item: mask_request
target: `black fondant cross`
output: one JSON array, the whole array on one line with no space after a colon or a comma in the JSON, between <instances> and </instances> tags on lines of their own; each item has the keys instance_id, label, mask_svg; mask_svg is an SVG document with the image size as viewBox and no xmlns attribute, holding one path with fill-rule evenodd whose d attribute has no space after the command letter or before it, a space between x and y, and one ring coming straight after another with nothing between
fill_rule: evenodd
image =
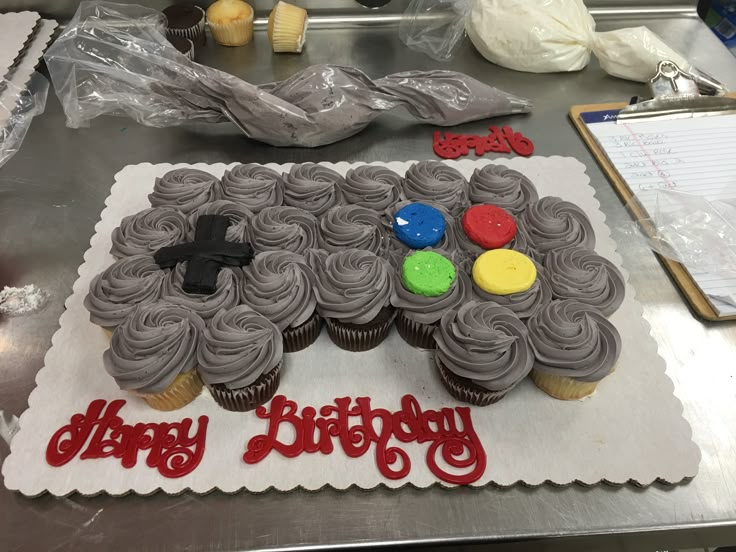
<instances>
[{"instance_id":1,"label":"black fondant cross","mask_svg":"<svg viewBox=\"0 0 736 552\"><path fill-rule=\"evenodd\" d=\"M230 221L227 216L217 215L202 215L198 217L193 242L160 248L154 255L155 262L163 269L175 267L178 262L188 262L182 288L187 293L210 295L216 291L217 277L221 266L243 266L249 264L253 257L253 250L249 243L243 244L225 241L226 232Z\"/></svg>"}]
</instances>

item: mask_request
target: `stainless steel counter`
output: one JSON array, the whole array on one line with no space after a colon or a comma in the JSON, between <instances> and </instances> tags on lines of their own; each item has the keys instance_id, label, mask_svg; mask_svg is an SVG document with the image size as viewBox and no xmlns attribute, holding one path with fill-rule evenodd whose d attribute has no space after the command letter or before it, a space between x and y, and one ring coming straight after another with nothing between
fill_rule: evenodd
<instances>
[{"instance_id":1,"label":"stainless steel counter","mask_svg":"<svg viewBox=\"0 0 736 552\"><path fill-rule=\"evenodd\" d=\"M575 156L585 164L659 345L703 456L699 474L691 483L674 487L655 485L647 489L596 487L426 490L268 493L260 496L224 494L111 498L26 498L0 488L0 550L133 550L142 551L274 549L377 544L472 545L525 541L524 549L650 549L736 543L736 381L733 376L736 347L736 324L706 324L694 319L658 262L643 245L617 229L628 219L621 204L566 118L569 105L627 99L641 91L641 86L606 76L595 63L578 74L540 75L517 73L489 65L467 43L452 67L534 101L534 113L493 121L512 125L535 141L537 155ZM37 314L0 319L0 407L6 415L22 413L54 331L116 171L128 164L147 162L268 162L405 160L431 158L432 127L414 125L408 116L399 112L383 116L362 134L341 143L317 149L277 149L249 141L228 125L150 129L126 119L100 118L83 130L66 130L58 99L50 96L46 114L34 121L22 150L0 172L0 286L33 283L50 293L50 303ZM284 78L307 64L327 62L359 66L374 77L401 70L436 67L436 63L403 47L394 28L310 30L307 51L301 56L272 56L264 33L257 33L255 45L227 50L210 45L200 60L258 83ZM646 24L705 70L736 90L736 62L704 26L695 18L602 20L599 30ZM462 132L483 133L488 121L460 126ZM7 445L0 440L0 460L7 455Z\"/></svg>"}]
</instances>

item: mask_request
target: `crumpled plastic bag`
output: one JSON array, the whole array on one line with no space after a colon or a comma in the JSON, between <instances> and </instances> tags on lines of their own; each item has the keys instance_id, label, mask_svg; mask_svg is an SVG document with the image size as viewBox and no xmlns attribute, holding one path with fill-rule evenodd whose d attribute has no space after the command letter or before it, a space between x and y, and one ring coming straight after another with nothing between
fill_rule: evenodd
<instances>
[{"instance_id":1,"label":"crumpled plastic bag","mask_svg":"<svg viewBox=\"0 0 736 552\"><path fill-rule=\"evenodd\" d=\"M34 73L25 88L20 88L8 80L0 77L0 168L4 165L10 158L18 152L34 117L43 113L45 109L49 83L40 73Z\"/></svg>"},{"instance_id":2,"label":"crumpled plastic bag","mask_svg":"<svg viewBox=\"0 0 736 552\"><path fill-rule=\"evenodd\" d=\"M530 102L499 90L460 73L449 71L408 71L373 80L356 68L326 65L309 66L285 81L256 86L224 72L192 62L168 43L162 31L163 14L145 7L98 2L82 2L72 21L44 56L57 94L65 111L68 126L75 128L102 114L125 115L144 125L160 127L178 125L193 121L204 122L232 121L249 137L272 145L314 147L338 141L357 133L384 111L402 106L419 121L444 126L450 126L490 117L530 111Z\"/></svg>"}]
</instances>

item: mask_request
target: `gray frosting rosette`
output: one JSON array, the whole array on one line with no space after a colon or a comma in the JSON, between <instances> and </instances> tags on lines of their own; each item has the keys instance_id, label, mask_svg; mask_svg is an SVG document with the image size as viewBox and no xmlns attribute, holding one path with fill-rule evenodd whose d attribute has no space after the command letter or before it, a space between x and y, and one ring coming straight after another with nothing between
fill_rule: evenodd
<instances>
[{"instance_id":1,"label":"gray frosting rosette","mask_svg":"<svg viewBox=\"0 0 736 552\"><path fill-rule=\"evenodd\" d=\"M400 200L403 183L403 178L393 171L383 166L363 165L347 172L342 190L345 201L349 204L357 205L381 212Z\"/></svg>"},{"instance_id":2,"label":"gray frosting rosette","mask_svg":"<svg viewBox=\"0 0 736 552\"><path fill-rule=\"evenodd\" d=\"M142 254L152 254L162 247L175 245L186 241L189 233L189 224L184 214L180 211L171 207L153 207L123 218L119 227L113 229L111 254L118 258Z\"/></svg>"},{"instance_id":3,"label":"gray frosting rosette","mask_svg":"<svg viewBox=\"0 0 736 552\"><path fill-rule=\"evenodd\" d=\"M248 235L250 243L257 253L274 250L278 251L285 250L301 254L308 249L318 247L319 225L318 220L308 212L295 207L282 206L265 208L251 219Z\"/></svg>"},{"instance_id":4,"label":"gray frosting rosette","mask_svg":"<svg viewBox=\"0 0 736 552\"><path fill-rule=\"evenodd\" d=\"M247 208L253 213L257 213L266 207L281 206L283 202L283 183L281 175L273 170L258 164L240 164L226 171L216 191L218 198L232 201Z\"/></svg>"},{"instance_id":5,"label":"gray frosting rosette","mask_svg":"<svg viewBox=\"0 0 736 552\"><path fill-rule=\"evenodd\" d=\"M516 314L520 319L525 320L536 314L539 310L552 301L552 291L545 270L537 263L535 263L537 270L537 277L535 281L529 289L522 292L505 295L497 295L491 294L481 289L473 282L473 291L476 297L481 301L492 301L507 308Z\"/></svg>"},{"instance_id":6,"label":"gray frosting rosette","mask_svg":"<svg viewBox=\"0 0 736 552\"><path fill-rule=\"evenodd\" d=\"M197 221L200 216L205 215L218 215L227 216L230 222L226 232L226 240L238 243L246 243L248 240L247 230L250 222L254 215L248 208L234 202L226 200L218 200L202 205L189 215L190 234L189 237L193 241L195 234Z\"/></svg>"},{"instance_id":7,"label":"gray frosting rosette","mask_svg":"<svg viewBox=\"0 0 736 552\"><path fill-rule=\"evenodd\" d=\"M146 394L159 393L165 391L179 374L188 372L196 367L197 363L196 353L200 337L205 327L203 320L195 313L186 308L162 302L138 306L113 333L109 349L104 352L103 360L106 371L114 378L120 388Z\"/></svg>"},{"instance_id":8,"label":"gray frosting rosette","mask_svg":"<svg viewBox=\"0 0 736 552\"><path fill-rule=\"evenodd\" d=\"M472 298L472 289L470 279L467 274L458 269L455 278L447 292L441 295L432 297L416 294L406 289L403 284L401 276L397 271L390 303L395 307L402 310L403 316L420 324L433 324L439 321L448 310L458 308ZM445 252L435 251L437 252L446 256Z\"/></svg>"},{"instance_id":9,"label":"gray frosting rosette","mask_svg":"<svg viewBox=\"0 0 736 552\"><path fill-rule=\"evenodd\" d=\"M394 271L388 261L368 251L355 249L347 249L324 257L315 255L313 258L319 266L317 285L315 289L318 313L325 318L338 319L343 322L355 324L365 324L372 321L384 307L390 306L390 298L392 294Z\"/></svg>"},{"instance_id":10,"label":"gray frosting rosette","mask_svg":"<svg viewBox=\"0 0 736 552\"><path fill-rule=\"evenodd\" d=\"M282 337L277 327L265 317L244 304L230 309L219 311L209 323L202 336L198 351L199 371L202 380L209 385L221 384L232 390L247 387L280 364L283 354Z\"/></svg>"},{"instance_id":11,"label":"gray frosting rosette","mask_svg":"<svg viewBox=\"0 0 736 552\"><path fill-rule=\"evenodd\" d=\"M343 205L333 207L323 214L320 220L320 227L319 244L321 248L329 252L336 252L347 248L364 249L380 255L387 246L388 238L385 233L380 215L371 209L354 205Z\"/></svg>"},{"instance_id":12,"label":"gray frosting rosette","mask_svg":"<svg viewBox=\"0 0 736 552\"><path fill-rule=\"evenodd\" d=\"M491 302L469 301L458 309L449 311L444 314L434 335L437 346L435 354L438 362L448 370L460 377L465 378L482 387L491 391L501 391L510 390L528 375L532 368L534 357L527 341L527 330L523 322L510 310Z\"/></svg>"},{"instance_id":13,"label":"gray frosting rosette","mask_svg":"<svg viewBox=\"0 0 736 552\"><path fill-rule=\"evenodd\" d=\"M117 326L135 309L136 305L156 302L160 298L163 282L167 277L167 273L160 269L152 257L148 255L136 255L118 260L103 272L94 277L89 288L89 292L84 301L84 305L90 314L90 319L93 323L103 327L110 328Z\"/></svg>"},{"instance_id":14,"label":"gray frosting rosette","mask_svg":"<svg viewBox=\"0 0 736 552\"><path fill-rule=\"evenodd\" d=\"M552 293L556 299L572 299L595 307L608 317L616 311L623 301L625 294L625 283L623 275L609 260L602 257L591 250L582 248L574 248L549 252L545 260L545 268L549 275Z\"/></svg>"},{"instance_id":15,"label":"gray frosting rosette","mask_svg":"<svg viewBox=\"0 0 736 552\"><path fill-rule=\"evenodd\" d=\"M585 382L598 382L610 373L621 352L621 340L617 330L597 308L572 300L555 300L548 304L528 320L529 341L535 356L534 369L547 374L572 378Z\"/></svg>"},{"instance_id":16,"label":"gray frosting rosette","mask_svg":"<svg viewBox=\"0 0 736 552\"><path fill-rule=\"evenodd\" d=\"M316 308L316 298L313 291L317 283L315 275L304 256L284 251L270 251L258 254L249 265L243 268L244 275L242 288L244 302L271 321L282 331L289 327L293 328L302 325L312 316Z\"/></svg>"},{"instance_id":17,"label":"gray frosting rosette","mask_svg":"<svg viewBox=\"0 0 736 552\"><path fill-rule=\"evenodd\" d=\"M343 202L341 190L344 186L345 182L342 176L336 172L322 165L313 163L295 164L289 172L283 174L284 192L284 204L303 209L317 217L320 216L330 208Z\"/></svg>"},{"instance_id":18,"label":"gray frosting rosette","mask_svg":"<svg viewBox=\"0 0 736 552\"><path fill-rule=\"evenodd\" d=\"M454 217L458 216L469 207L468 190L468 183L459 171L442 162L436 161L422 161L412 165L406 172L404 183L404 195L409 200L424 202L425 199L441 205Z\"/></svg>"},{"instance_id":19,"label":"gray frosting rosette","mask_svg":"<svg viewBox=\"0 0 736 552\"><path fill-rule=\"evenodd\" d=\"M550 251L580 246L589 249L595 249L595 235L591 224L585 212L577 205L553 196L546 196L535 202L530 203L520 216L521 221L534 250L538 252L541 259Z\"/></svg>"},{"instance_id":20,"label":"gray frosting rosette","mask_svg":"<svg viewBox=\"0 0 736 552\"><path fill-rule=\"evenodd\" d=\"M171 170L161 177L156 179L153 192L148 197L152 206L171 206L187 214L204 204L215 199L216 187L220 185L218 179L209 173L197 169L183 168Z\"/></svg>"},{"instance_id":21,"label":"gray frosting rosette","mask_svg":"<svg viewBox=\"0 0 736 552\"><path fill-rule=\"evenodd\" d=\"M184 262L176 265L164 283L162 292L161 299L173 304L185 306L206 320L212 318L219 310L231 308L240 302L240 292L242 272L239 268L221 268L218 274L215 293L208 295L186 293L182 288L188 263Z\"/></svg>"},{"instance_id":22,"label":"gray frosting rosette","mask_svg":"<svg viewBox=\"0 0 736 552\"><path fill-rule=\"evenodd\" d=\"M538 200L538 193L533 183L521 173L503 165L489 164L474 171L469 184L469 195L471 202L491 204L504 209L514 215L518 214L531 202Z\"/></svg>"}]
</instances>

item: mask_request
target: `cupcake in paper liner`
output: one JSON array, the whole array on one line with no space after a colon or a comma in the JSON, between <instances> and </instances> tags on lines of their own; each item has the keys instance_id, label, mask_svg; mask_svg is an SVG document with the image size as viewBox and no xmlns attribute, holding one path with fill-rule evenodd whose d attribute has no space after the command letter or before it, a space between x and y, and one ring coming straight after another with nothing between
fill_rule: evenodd
<instances>
[{"instance_id":1,"label":"cupcake in paper liner","mask_svg":"<svg viewBox=\"0 0 736 552\"><path fill-rule=\"evenodd\" d=\"M342 251L323 256L312 254L311 261L318 266L315 294L317 299L317 310L324 319L331 339L338 347L351 351L364 351L376 347L387 337L395 316L395 309L389 304L393 286L393 270L388 261L368 251L355 249L347 249Z\"/></svg>"},{"instance_id":2,"label":"cupcake in paper liner","mask_svg":"<svg viewBox=\"0 0 736 552\"><path fill-rule=\"evenodd\" d=\"M217 0L207 8L207 21L214 40L219 44L225 46L241 46L251 42L253 35L253 10L251 6L242 0Z\"/></svg>"},{"instance_id":3,"label":"cupcake in paper liner","mask_svg":"<svg viewBox=\"0 0 736 552\"><path fill-rule=\"evenodd\" d=\"M187 215L202 205L215 199L216 188L219 184L219 180L211 174L197 169L182 168L169 171L160 178L156 178L153 191L148 197L152 206L167 206L176 208Z\"/></svg>"},{"instance_id":4,"label":"cupcake in paper liner","mask_svg":"<svg viewBox=\"0 0 736 552\"><path fill-rule=\"evenodd\" d=\"M167 37L168 41L176 48L176 50L185 55L189 60L193 61L195 53L194 49L194 45L191 39L179 36L171 35Z\"/></svg>"},{"instance_id":5,"label":"cupcake in paper liner","mask_svg":"<svg viewBox=\"0 0 736 552\"><path fill-rule=\"evenodd\" d=\"M316 217L320 217L333 206L343 204L341 189L344 185L344 178L338 173L322 165L313 163L305 163L292 166L289 172L283 174L284 192L284 204L306 210Z\"/></svg>"},{"instance_id":6,"label":"cupcake in paper liner","mask_svg":"<svg viewBox=\"0 0 736 552\"><path fill-rule=\"evenodd\" d=\"M211 319L220 310L230 308L240 303L240 291L242 276L242 270L238 267L224 267L219 270L216 283L216 291L209 295L189 293L183 290L184 281L188 263L183 262L178 264L171 271L163 285L161 299L172 304L181 305L195 312L205 320Z\"/></svg>"},{"instance_id":7,"label":"cupcake in paper liner","mask_svg":"<svg viewBox=\"0 0 736 552\"><path fill-rule=\"evenodd\" d=\"M521 173L503 165L489 164L475 170L469 182L469 198L473 204L491 204L504 209L510 213L516 215L520 214L530 202L537 201L539 197L535 186L528 178Z\"/></svg>"},{"instance_id":8,"label":"cupcake in paper liner","mask_svg":"<svg viewBox=\"0 0 736 552\"><path fill-rule=\"evenodd\" d=\"M297 6L281 1L279 1L270 14L268 20L267 34L274 53L301 53L306 39L306 32L308 24L308 18L306 10Z\"/></svg>"},{"instance_id":9,"label":"cupcake in paper liner","mask_svg":"<svg viewBox=\"0 0 736 552\"><path fill-rule=\"evenodd\" d=\"M189 239L193 240L195 236L197 222L200 216L207 215L215 215L226 216L229 220L229 224L226 231L226 240L231 242L240 243L246 243L248 239L247 229L254 214L244 206L225 200L217 200L202 205L189 215L190 234Z\"/></svg>"},{"instance_id":10,"label":"cupcake in paper liner","mask_svg":"<svg viewBox=\"0 0 736 552\"><path fill-rule=\"evenodd\" d=\"M232 201L245 207L255 214L267 207L281 206L283 202L283 183L281 175L273 170L258 164L240 164L226 171L220 182L217 194L220 199Z\"/></svg>"},{"instance_id":11,"label":"cupcake in paper liner","mask_svg":"<svg viewBox=\"0 0 736 552\"><path fill-rule=\"evenodd\" d=\"M115 228L112 233L112 245L110 253L117 258L121 258L136 255L153 255L158 249L183 243L187 240L189 233L189 224L184 214L180 211L172 207L154 207L123 218L119 227Z\"/></svg>"},{"instance_id":12,"label":"cupcake in paper liner","mask_svg":"<svg viewBox=\"0 0 736 552\"><path fill-rule=\"evenodd\" d=\"M422 161L412 165L406 172L403 191L407 200L418 202L432 201L443 206L453 217L459 216L469 207L470 203L468 196L468 183L461 173L447 164L439 161Z\"/></svg>"},{"instance_id":13,"label":"cupcake in paper liner","mask_svg":"<svg viewBox=\"0 0 736 552\"><path fill-rule=\"evenodd\" d=\"M193 4L182 3L172 5L164 9L163 12L167 19L167 36L180 37L186 38L191 40L195 46L199 47L204 45L206 41L205 26L205 11L201 8Z\"/></svg>"},{"instance_id":14,"label":"cupcake in paper liner","mask_svg":"<svg viewBox=\"0 0 736 552\"><path fill-rule=\"evenodd\" d=\"M439 242L431 247L448 252L454 252L458 247L458 243L456 237L454 218L442 204L429 200L414 201L404 200L396 203L390 206L386 209L382 220L386 233L392 238L395 243L394 247L407 253L411 251L411 248L404 244L395 237L393 226L396 215L401 209L415 203L420 203L438 210L442 215L445 220L445 230L443 235Z\"/></svg>"},{"instance_id":15,"label":"cupcake in paper liner","mask_svg":"<svg viewBox=\"0 0 736 552\"><path fill-rule=\"evenodd\" d=\"M321 216L320 223L319 246L329 252L335 252L350 248L367 250L381 256L388 244L388 238L383 227L380 215L371 209L355 205L340 205L331 208Z\"/></svg>"},{"instance_id":16,"label":"cupcake in paper liner","mask_svg":"<svg viewBox=\"0 0 736 552\"><path fill-rule=\"evenodd\" d=\"M321 319L316 310L316 298L313 290L317 284L315 274L305 258L300 255L284 251L269 251L258 254L249 265L243 268L244 274L242 292L243 301L277 326L282 333L284 352L296 352L309 346L318 338L321 328Z\"/></svg>"},{"instance_id":17,"label":"cupcake in paper liner","mask_svg":"<svg viewBox=\"0 0 736 552\"><path fill-rule=\"evenodd\" d=\"M131 392L145 400L148 405L157 410L167 411L181 408L196 398L202 390L202 382L197 371L197 349L200 338L205 328L205 323L197 314L186 308L161 302L138 306L113 333L109 349L104 352L103 360L106 371L112 376L121 389Z\"/></svg>"},{"instance_id":18,"label":"cupcake in paper liner","mask_svg":"<svg viewBox=\"0 0 736 552\"><path fill-rule=\"evenodd\" d=\"M458 400L478 406L486 406L500 400L530 373L535 358L527 340L527 330L523 322L511 311L492 302L469 301L456 310L449 310L443 316L434 334L436 343L435 360L442 383L451 395Z\"/></svg>"},{"instance_id":19,"label":"cupcake in paper liner","mask_svg":"<svg viewBox=\"0 0 736 552\"><path fill-rule=\"evenodd\" d=\"M283 250L303 254L306 250L318 247L319 225L318 220L310 213L296 207L281 206L265 208L252 218L248 233L249 241L257 254L266 251L279 251Z\"/></svg>"},{"instance_id":20,"label":"cupcake in paper liner","mask_svg":"<svg viewBox=\"0 0 736 552\"><path fill-rule=\"evenodd\" d=\"M553 196L546 196L534 202L530 202L519 218L533 249L537 252L537 260L543 262L546 255L551 251L576 247L582 247L591 250L595 249L595 234L587 215L578 205Z\"/></svg>"},{"instance_id":21,"label":"cupcake in paper liner","mask_svg":"<svg viewBox=\"0 0 736 552\"><path fill-rule=\"evenodd\" d=\"M229 309L220 310L208 324L202 336L197 354L201 376L216 402L227 410L243 412L255 409L272 398L279 385L283 351L282 337L277 327L266 318L246 305L240 305Z\"/></svg>"},{"instance_id":22,"label":"cupcake in paper liner","mask_svg":"<svg viewBox=\"0 0 736 552\"><path fill-rule=\"evenodd\" d=\"M342 192L347 204L357 205L379 212L383 212L402 199L403 178L393 171L383 166L369 165L362 165L348 171L345 177Z\"/></svg>"},{"instance_id":23,"label":"cupcake in paper liner","mask_svg":"<svg viewBox=\"0 0 736 552\"><path fill-rule=\"evenodd\" d=\"M511 310L522 320L527 320L552 301L552 291L545 271L539 263L534 263L537 271L535 280L529 288L523 291L518 292L505 295L501 295L489 293L480 288L477 284L473 283L473 293L479 301L492 301Z\"/></svg>"}]
</instances>

